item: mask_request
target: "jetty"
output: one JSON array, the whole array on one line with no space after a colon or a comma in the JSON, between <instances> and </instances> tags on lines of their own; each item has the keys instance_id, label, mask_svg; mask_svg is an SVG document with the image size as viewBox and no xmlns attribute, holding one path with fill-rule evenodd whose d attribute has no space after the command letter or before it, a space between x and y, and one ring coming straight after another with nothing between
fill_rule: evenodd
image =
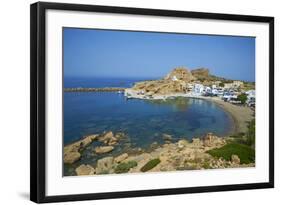
<instances>
[{"instance_id":1,"label":"jetty","mask_svg":"<svg viewBox=\"0 0 281 205\"><path fill-rule=\"evenodd\" d=\"M124 92L126 88L118 87L111 87L95 88L85 88L79 87L77 88L64 88L64 92Z\"/></svg>"}]
</instances>

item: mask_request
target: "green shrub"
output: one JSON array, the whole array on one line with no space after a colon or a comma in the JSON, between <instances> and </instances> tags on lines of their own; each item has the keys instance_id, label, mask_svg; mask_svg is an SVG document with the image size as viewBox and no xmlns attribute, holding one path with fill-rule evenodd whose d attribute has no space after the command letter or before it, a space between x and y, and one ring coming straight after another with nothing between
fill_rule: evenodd
<instances>
[{"instance_id":1,"label":"green shrub","mask_svg":"<svg viewBox=\"0 0 281 205\"><path fill-rule=\"evenodd\" d=\"M243 164L248 164L254 162L255 162L255 150L248 146L243 144L233 143L229 143L231 144L226 144L226 145L220 148L216 148L208 151L206 152L208 153L214 157L219 158L221 157L228 161L230 161L233 154L237 155L240 159L240 163Z\"/></svg>"},{"instance_id":2,"label":"green shrub","mask_svg":"<svg viewBox=\"0 0 281 205\"><path fill-rule=\"evenodd\" d=\"M137 162L135 161L129 161L126 163L124 162L117 165L117 167L115 169L115 173L127 173L130 169L131 168L135 167L136 165L137 167Z\"/></svg>"},{"instance_id":3,"label":"green shrub","mask_svg":"<svg viewBox=\"0 0 281 205\"><path fill-rule=\"evenodd\" d=\"M220 87L224 87L224 83L220 82L222 83L219 83L219 85Z\"/></svg>"},{"instance_id":4,"label":"green shrub","mask_svg":"<svg viewBox=\"0 0 281 205\"><path fill-rule=\"evenodd\" d=\"M161 162L159 158L155 158L157 159L153 159L146 163L141 169L142 172L145 172L150 170L160 163Z\"/></svg>"},{"instance_id":5,"label":"green shrub","mask_svg":"<svg viewBox=\"0 0 281 205\"><path fill-rule=\"evenodd\" d=\"M237 98L240 102L241 100L242 105L243 103L244 105L247 100L247 94L243 93L239 95L238 94Z\"/></svg>"},{"instance_id":6,"label":"green shrub","mask_svg":"<svg viewBox=\"0 0 281 205\"><path fill-rule=\"evenodd\" d=\"M211 169L210 163L208 162L204 162L203 164L203 168L206 169Z\"/></svg>"}]
</instances>

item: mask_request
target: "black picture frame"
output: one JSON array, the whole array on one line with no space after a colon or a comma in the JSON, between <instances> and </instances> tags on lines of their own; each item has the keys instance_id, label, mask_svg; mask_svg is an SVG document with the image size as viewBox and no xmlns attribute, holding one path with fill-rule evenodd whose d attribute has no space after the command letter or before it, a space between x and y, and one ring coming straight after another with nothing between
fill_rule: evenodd
<instances>
[{"instance_id":1,"label":"black picture frame","mask_svg":"<svg viewBox=\"0 0 281 205\"><path fill-rule=\"evenodd\" d=\"M30 153L30 199L35 202L39 203L84 200L91 200L115 198L148 196L192 193L251 189L270 188L274 188L274 17L257 16L209 13L151 9L119 7L73 4L39 2L31 5L30 10L30 89ZM98 12L107 13L134 14L141 15L178 17L185 18L208 19L255 22L269 23L269 105L270 103L269 112L269 181L268 182L243 184L234 184L215 186L209 186L185 188L178 188L151 190L117 192L97 193L51 196L46 196L46 182L45 178L46 174L45 156L46 136L45 121L46 111L45 107L46 93L46 86L45 75L46 71L45 64L45 37L46 13L47 9L74 11Z\"/></svg>"}]
</instances>

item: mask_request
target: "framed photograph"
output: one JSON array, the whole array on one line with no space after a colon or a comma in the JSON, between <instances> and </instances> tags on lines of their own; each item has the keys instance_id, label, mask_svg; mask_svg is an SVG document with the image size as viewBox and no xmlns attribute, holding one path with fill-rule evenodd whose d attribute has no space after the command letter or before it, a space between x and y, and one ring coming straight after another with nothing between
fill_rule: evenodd
<instances>
[{"instance_id":1,"label":"framed photograph","mask_svg":"<svg viewBox=\"0 0 281 205\"><path fill-rule=\"evenodd\" d=\"M39 2L31 5L31 164L31 200L38 203L176 194L267 188L274 188L274 17L225 14L88 5Z\"/></svg>"}]
</instances>

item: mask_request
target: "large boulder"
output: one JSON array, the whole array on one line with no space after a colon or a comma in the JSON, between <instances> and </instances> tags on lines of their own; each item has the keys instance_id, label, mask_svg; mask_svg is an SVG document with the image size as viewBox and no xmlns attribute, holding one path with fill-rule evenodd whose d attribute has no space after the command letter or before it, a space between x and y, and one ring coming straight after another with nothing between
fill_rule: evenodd
<instances>
[{"instance_id":1,"label":"large boulder","mask_svg":"<svg viewBox=\"0 0 281 205\"><path fill-rule=\"evenodd\" d=\"M99 160L98 160L96 168L96 174L108 174L113 172L113 157L106 157L104 158L103 158Z\"/></svg>"},{"instance_id":2,"label":"large boulder","mask_svg":"<svg viewBox=\"0 0 281 205\"><path fill-rule=\"evenodd\" d=\"M189 144L190 143L186 140L184 139L180 139L182 140L179 140L177 144L178 144L178 148L181 148L179 149L183 148Z\"/></svg>"},{"instance_id":3,"label":"large boulder","mask_svg":"<svg viewBox=\"0 0 281 205\"><path fill-rule=\"evenodd\" d=\"M235 164L240 164L240 158L236 155L232 155L231 158L231 162Z\"/></svg>"},{"instance_id":4,"label":"large boulder","mask_svg":"<svg viewBox=\"0 0 281 205\"><path fill-rule=\"evenodd\" d=\"M114 162L119 163L123 161L128 158L128 154L126 153L124 153L118 156L114 159Z\"/></svg>"},{"instance_id":5,"label":"large boulder","mask_svg":"<svg viewBox=\"0 0 281 205\"><path fill-rule=\"evenodd\" d=\"M98 154L101 154L110 152L115 148L112 146L98 146L100 147L96 147L94 151Z\"/></svg>"},{"instance_id":6,"label":"large boulder","mask_svg":"<svg viewBox=\"0 0 281 205\"><path fill-rule=\"evenodd\" d=\"M64 149L64 153L71 152L78 152L82 149L83 149L89 145L95 140L97 139L98 135L94 134L93 135L89 135L71 144L65 146Z\"/></svg>"},{"instance_id":7,"label":"large boulder","mask_svg":"<svg viewBox=\"0 0 281 205\"><path fill-rule=\"evenodd\" d=\"M222 138L216 136L211 133L208 133L205 137L204 135L203 141L203 145L206 147L216 147L221 146L225 144L225 140Z\"/></svg>"},{"instance_id":8,"label":"large boulder","mask_svg":"<svg viewBox=\"0 0 281 205\"><path fill-rule=\"evenodd\" d=\"M198 138L193 138L192 141L192 146L197 147L201 147L203 145L202 141Z\"/></svg>"},{"instance_id":9,"label":"large boulder","mask_svg":"<svg viewBox=\"0 0 281 205\"><path fill-rule=\"evenodd\" d=\"M118 140L114 135L112 131L110 131L106 133L105 134L100 136L98 139L99 141L105 143L103 144L111 145L109 146L117 144Z\"/></svg>"},{"instance_id":10,"label":"large boulder","mask_svg":"<svg viewBox=\"0 0 281 205\"><path fill-rule=\"evenodd\" d=\"M72 152L68 152L64 153L64 163L69 164L71 164L77 161L81 158L81 154L79 152L75 151L70 151Z\"/></svg>"},{"instance_id":11,"label":"large boulder","mask_svg":"<svg viewBox=\"0 0 281 205\"><path fill-rule=\"evenodd\" d=\"M65 146L64 149L64 163L71 164L77 161L81 158L81 154L79 152L86 147L92 143L96 139L98 135L94 134L84 137L84 138L73 143Z\"/></svg>"},{"instance_id":12,"label":"large boulder","mask_svg":"<svg viewBox=\"0 0 281 205\"><path fill-rule=\"evenodd\" d=\"M75 171L78 176L85 175L91 175L95 174L95 170L92 166L83 164L81 165L75 169Z\"/></svg>"}]
</instances>

